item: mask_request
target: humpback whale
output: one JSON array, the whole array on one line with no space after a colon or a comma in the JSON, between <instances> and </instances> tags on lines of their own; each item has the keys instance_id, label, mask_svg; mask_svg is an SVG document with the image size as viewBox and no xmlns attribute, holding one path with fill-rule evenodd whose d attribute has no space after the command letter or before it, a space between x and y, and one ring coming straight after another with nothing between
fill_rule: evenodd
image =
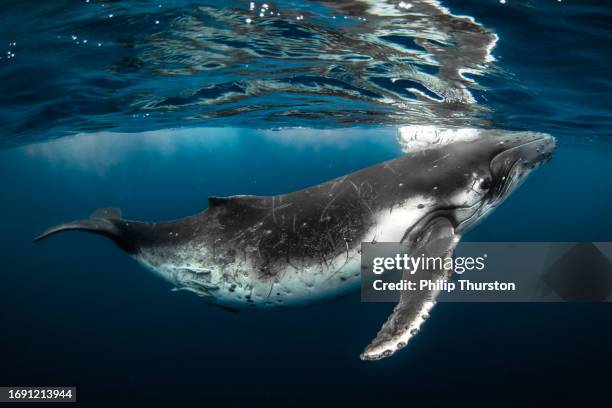
<instances>
[{"instance_id":1,"label":"humpback whale","mask_svg":"<svg viewBox=\"0 0 612 408\"><path fill-rule=\"evenodd\" d=\"M525 178L530 171L551 157L555 144L554 137L539 133L482 131L478 137L435 145L302 190L271 196L238 195L227 197L210 197L208 209L195 215L174 221L150 223L124 219L117 208L98 209L87 219L69 222L47 229L35 241L63 231L81 230L107 237L145 266L171 282L177 289L193 292L208 302L231 309L294 306L342 295L360 284L360 242L404 242L420 254L445 257L451 254L462 235L502 202ZM405 292L376 337L361 354L361 359L380 359L402 348L417 331L434 304L436 292L418 294ZM448 270L428 271L444 280L453 272Z\"/></svg>"}]
</instances>

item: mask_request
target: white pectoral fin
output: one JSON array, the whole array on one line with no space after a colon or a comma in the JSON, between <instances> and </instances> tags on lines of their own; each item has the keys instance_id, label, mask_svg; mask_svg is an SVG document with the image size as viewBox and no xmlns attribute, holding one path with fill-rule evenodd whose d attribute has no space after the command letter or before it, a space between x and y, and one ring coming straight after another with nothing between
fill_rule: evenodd
<instances>
[{"instance_id":1,"label":"white pectoral fin","mask_svg":"<svg viewBox=\"0 0 612 408\"><path fill-rule=\"evenodd\" d=\"M376 360L387 357L406 346L409 339L416 335L420 327L428 317L430 311L435 304L435 300L439 292L438 290L424 290L402 291L399 302L372 342L365 348L360 357L364 360ZM417 237L412 254L415 257L423 255L427 257L444 258L451 256L460 238L455 232L451 222L446 218L441 217L433 220L425 227ZM407 271L402 278L414 280L414 276L439 282L447 280L453 269L445 269L442 261L442 267L427 270L419 269L412 275Z\"/></svg>"}]
</instances>

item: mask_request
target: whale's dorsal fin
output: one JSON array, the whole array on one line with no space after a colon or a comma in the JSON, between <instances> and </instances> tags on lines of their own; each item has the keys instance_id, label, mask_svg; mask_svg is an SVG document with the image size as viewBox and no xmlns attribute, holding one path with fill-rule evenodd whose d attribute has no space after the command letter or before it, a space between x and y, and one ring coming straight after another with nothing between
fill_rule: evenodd
<instances>
[{"instance_id":1,"label":"whale's dorsal fin","mask_svg":"<svg viewBox=\"0 0 612 408\"><path fill-rule=\"evenodd\" d=\"M387 357L406 346L408 340L416 334L422 324L427 318L430 311L434 304L439 291L417 290L419 291L403 291L399 302L373 341L369 344L361 355L363 360L376 360ZM451 256L459 240L459 236L455 234L453 224L446 218L441 217L431 220L415 239L415 245L409 255L415 257L419 256L440 258L443 260L447 257ZM452 269L444 269L445 261L440 269L419 269L415 272L407 270L401 279L414 281L415 277L426 278L432 281L447 280L452 273Z\"/></svg>"},{"instance_id":2,"label":"whale's dorsal fin","mask_svg":"<svg viewBox=\"0 0 612 408\"><path fill-rule=\"evenodd\" d=\"M208 197L208 204L209 208L212 208L224 205L249 203L253 200L260 198L253 195L236 195L232 196L221 197L213 196Z\"/></svg>"}]
</instances>

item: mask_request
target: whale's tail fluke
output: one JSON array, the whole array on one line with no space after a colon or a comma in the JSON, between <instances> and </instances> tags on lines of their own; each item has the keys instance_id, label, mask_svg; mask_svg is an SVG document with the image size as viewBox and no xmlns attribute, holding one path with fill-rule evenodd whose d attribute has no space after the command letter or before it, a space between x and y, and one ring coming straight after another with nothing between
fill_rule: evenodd
<instances>
[{"instance_id":1,"label":"whale's tail fluke","mask_svg":"<svg viewBox=\"0 0 612 408\"><path fill-rule=\"evenodd\" d=\"M84 231L104 236L111 239L121 248L130 253L134 252L133 243L125 239L124 229L121 224L129 225L129 223L121 219L121 211L117 208L101 208L93 212L89 219L77 220L61 224L47 229L33 240L38 241L60 232L73 230Z\"/></svg>"}]
</instances>

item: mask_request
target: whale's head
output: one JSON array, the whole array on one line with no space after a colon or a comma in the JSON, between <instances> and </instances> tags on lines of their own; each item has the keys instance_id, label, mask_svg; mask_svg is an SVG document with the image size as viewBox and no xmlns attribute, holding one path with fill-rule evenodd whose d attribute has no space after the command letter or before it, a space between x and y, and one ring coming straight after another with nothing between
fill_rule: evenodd
<instances>
[{"instance_id":1,"label":"whale's head","mask_svg":"<svg viewBox=\"0 0 612 408\"><path fill-rule=\"evenodd\" d=\"M407 164L404 175L416 178L411 187L421 193L419 198L429 203L420 207L425 213L404 235L402 242L406 242L411 256L420 256L426 259L445 258L452 254L462 234L508 197L525 179L532 170L550 159L555 146L555 140L549 135L526 132L511 133L500 131L476 131L463 134L465 138L445 142L442 138L437 138L435 145L407 156L404 160ZM426 288L420 291L403 290L399 298L399 302L376 336L360 355L362 360L375 360L387 357L406 346L407 342L416 334L434 305L440 283L448 279L454 269L445 263L433 268L422 265L402 274L402 280L414 284L414 280L406 278L414 273L421 273L416 280L428 275L430 283L436 282L437 288ZM463 136L457 132L453 135Z\"/></svg>"},{"instance_id":2,"label":"whale's head","mask_svg":"<svg viewBox=\"0 0 612 408\"><path fill-rule=\"evenodd\" d=\"M500 203L518 187L525 179L528 174L543 163L550 161L555 147L555 140L552 136L545 134L536 134L528 133L523 135L498 137L498 141L492 140L493 143L497 143L498 149L493 146L489 147L493 154L489 164L490 180L491 182L486 195L489 204L494 205Z\"/></svg>"},{"instance_id":3,"label":"whale's head","mask_svg":"<svg viewBox=\"0 0 612 408\"><path fill-rule=\"evenodd\" d=\"M475 225L500 204L520 185L533 170L550 159L555 147L555 139L550 135L531 132L509 132L491 131L482 133L468 141L455 141L441 147L437 153L440 158L436 163L441 163L434 182L439 186L437 201L442 203L443 212L454 221L455 230L460 234Z\"/></svg>"}]
</instances>

